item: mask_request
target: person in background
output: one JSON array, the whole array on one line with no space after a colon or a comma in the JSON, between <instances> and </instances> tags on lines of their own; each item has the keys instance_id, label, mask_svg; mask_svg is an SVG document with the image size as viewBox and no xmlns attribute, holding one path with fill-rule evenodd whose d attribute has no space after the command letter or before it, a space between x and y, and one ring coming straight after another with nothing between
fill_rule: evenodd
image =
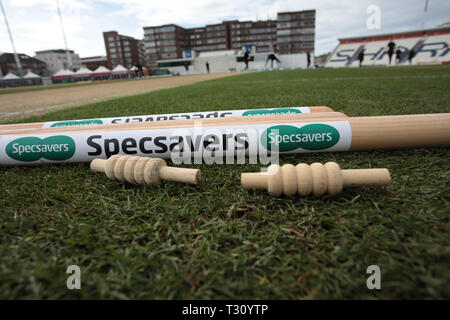
<instances>
[{"instance_id":1,"label":"person in background","mask_svg":"<svg viewBox=\"0 0 450 320\"><path fill-rule=\"evenodd\" d=\"M364 53L365 49L362 49L358 56L359 62L359 67L363 66L362 65L362 63L364 59Z\"/></svg>"},{"instance_id":2,"label":"person in background","mask_svg":"<svg viewBox=\"0 0 450 320\"><path fill-rule=\"evenodd\" d=\"M394 42L391 40L393 39L391 39L387 46L388 48L389 66L391 63L392 57L394 53L395 46L396 46Z\"/></svg>"},{"instance_id":3,"label":"person in background","mask_svg":"<svg viewBox=\"0 0 450 320\"><path fill-rule=\"evenodd\" d=\"M189 63L186 61L184 64L185 69L188 73L189 69Z\"/></svg>"},{"instance_id":4,"label":"person in background","mask_svg":"<svg viewBox=\"0 0 450 320\"><path fill-rule=\"evenodd\" d=\"M244 57L243 57L245 65L245 70L248 70L249 56L249 52L246 48L245 54L244 52Z\"/></svg>"},{"instance_id":5,"label":"person in background","mask_svg":"<svg viewBox=\"0 0 450 320\"><path fill-rule=\"evenodd\" d=\"M409 51L408 58L410 64L412 64L412 59L414 58L415 54L415 52L413 48L412 47Z\"/></svg>"},{"instance_id":6,"label":"person in background","mask_svg":"<svg viewBox=\"0 0 450 320\"><path fill-rule=\"evenodd\" d=\"M273 68L273 61L277 61L278 65L279 68L281 66L281 62L275 55L275 54L271 53L273 54L269 54L266 60L265 66L263 67L266 67L268 61L270 60L271 62L271 68Z\"/></svg>"},{"instance_id":7,"label":"person in background","mask_svg":"<svg viewBox=\"0 0 450 320\"><path fill-rule=\"evenodd\" d=\"M396 58L396 64L399 64L401 60L401 56L402 52L398 47L396 51L395 50Z\"/></svg>"},{"instance_id":8,"label":"person in background","mask_svg":"<svg viewBox=\"0 0 450 320\"><path fill-rule=\"evenodd\" d=\"M307 54L307 68L309 69L311 62L311 57L309 51Z\"/></svg>"},{"instance_id":9,"label":"person in background","mask_svg":"<svg viewBox=\"0 0 450 320\"><path fill-rule=\"evenodd\" d=\"M135 66L135 71L136 77L138 77L142 78L144 75L143 71L143 67L138 63L136 63Z\"/></svg>"},{"instance_id":10,"label":"person in background","mask_svg":"<svg viewBox=\"0 0 450 320\"><path fill-rule=\"evenodd\" d=\"M205 63L206 67L207 73L210 73L210 67L208 62Z\"/></svg>"}]
</instances>

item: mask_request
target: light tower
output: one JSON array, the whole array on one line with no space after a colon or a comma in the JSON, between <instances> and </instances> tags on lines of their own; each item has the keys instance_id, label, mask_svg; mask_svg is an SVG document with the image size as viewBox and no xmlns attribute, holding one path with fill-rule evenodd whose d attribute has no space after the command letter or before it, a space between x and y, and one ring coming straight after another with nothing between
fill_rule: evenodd
<instances>
[{"instance_id":1,"label":"light tower","mask_svg":"<svg viewBox=\"0 0 450 320\"><path fill-rule=\"evenodd\" d=\"M68 49L66 37L62 19L62 17L59 4L59 0L56 0L57 6L57 10L61 26L65 47L67 60L69 69L72 70L72 58L70 53Z\"/></svg>"},{"instance_id":2,"label":"light tower","mask_svg":"<svg viewBox=\"0 0 450 320\"><path fill-rule=\"evenodd\" d=\"M4 8L3 3L2 5L2 0L0 0L0 5L3 15L5 23L8 33L13 50L15 62L18 70L19 75L21 76L23 72L21 63L16 51L15 46L8 22Z\"/></svg>"}]
</instances>

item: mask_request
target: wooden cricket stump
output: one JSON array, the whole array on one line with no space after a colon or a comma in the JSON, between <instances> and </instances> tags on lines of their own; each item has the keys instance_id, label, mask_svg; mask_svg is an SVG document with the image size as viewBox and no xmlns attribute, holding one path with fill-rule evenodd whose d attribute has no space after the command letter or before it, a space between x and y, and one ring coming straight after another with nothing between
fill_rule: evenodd
<instances>
[{"instance_id":1,"label":"wooden cricket stump","mask_svg":"<svg viewBox=\"0 0 450 320\"><path fill-rule=\"evenodd\" d=\"M360 169L342 170L336 162L327 162L326 164L316 163L309 165L301 163L296 166L288 164L282 166L276 165L269 165L267 172L249 173L242 173L241 178L241 182L244 189L261 189L266 190L273 195L282 195L291 196L297 193L304 196L312 194L315 195L322 195L326 193L333 195L341 192L344 187L371 186L385 186L390 184L391 178L389 171L385 168L373 169Z\"/></svg>"},{"instance_id":2,"label":"wooden cricket stump","mask_svg":"<svg viewBox=\"0 0 450 320\"><path fill-rule=\"evenodd\" d=\"M90 167L92 171L105 173L108 178L114 180L118 180L122 182L128 182L134 184L160 184L163 180L193 184L198 184L201 176L201 171L197 169L169 167L163 159L158 158L154 158L134 156L114 155L107 159L95 159L91 162Z\"/></svg>"}]
</instances>

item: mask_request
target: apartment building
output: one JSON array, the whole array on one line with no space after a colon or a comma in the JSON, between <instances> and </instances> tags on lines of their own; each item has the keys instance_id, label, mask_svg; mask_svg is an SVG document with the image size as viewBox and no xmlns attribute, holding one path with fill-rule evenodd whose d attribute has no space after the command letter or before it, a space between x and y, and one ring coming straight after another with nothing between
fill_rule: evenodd
<instances>
[{"instance_id":1,"label":"apartment building","mask_svg":"<svg viewBox=\"0 0 450 320\"><path fill-rule=\"evenodd\" d=\"M310 11L290 12L286 12L278 13L277 18L277 29L276 33L277 51L281 54L289 54L307 52L314 52L315 20L315 10L308 10Z\"/></svg>"},{"instance_id":2,"label":"apartment building","mask_svg":"<svg viewBox=\"0 0 450 320\"><path fill-rule=\"evenodd\" d=\"M144 63L144 48L142 40L139 40L129 36L121 35L115 31L108 31L103 33L107 57L107 66L111 69L120 64L127 68L131 67L137 63Z\"/></svg>"},{"instance_id":3,"label":"apartment building","mask_svg":"<svg viewBox=\"0 0 450 320\"><path fill-rule=\"evenodd\" d=\"M148 27L144 27L144 44L146 64L150 67L156 66L158 60L180 59L189 57L196 52L227 50L239 50L245 47L253 47L258 52L273 52L287 54L310 52L314 52L315 16L315 10L293 12L282 12L277 14L277 20L253 21L223 21L222 23L187 29L174 24Z\"/></svg>"},{"instance_id":4,"label":"apartment building","mask_svg":"<svg viewBox=\"0 0 450 320\"><path fill-rule=\"evenodd\" d=\"M79 55L72 50L67 51L63 49L56 49L52 50L35 51L35 58L42 61L46 63L51 74L55 73L62 69L69 69L72 71L81 68L81 63Z\"/></svg>"}]
</instances>

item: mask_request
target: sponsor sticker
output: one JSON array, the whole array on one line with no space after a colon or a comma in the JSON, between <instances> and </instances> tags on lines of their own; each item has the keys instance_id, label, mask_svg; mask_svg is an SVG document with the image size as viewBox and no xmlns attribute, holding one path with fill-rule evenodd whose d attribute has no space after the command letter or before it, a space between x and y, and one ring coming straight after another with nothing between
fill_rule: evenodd
<instances>
[{"instance_id":1,"label":"sponsor sticker","mask_svg":"<svg viewBox=\"0 0 450 320\"><path fill-rule=\"evenodd\" d=\"M300 148L306 150L324 150L334 146L340 141L340 134L338 130L331 125L325 124L310 124L300 127L289 125L279 125L273 126L265 130L261 136L261 143L267 150L271 150L273 146L278 147L279 152L289 152Z\"/></svg>"},{"instance_id":2,"label":"sponsor sticker","mask_svg":"<svg viewBox=\"0 0 450 320\"><path fill-rule=\"evenodd\" d=\"M76 146L74 141L71 137L60 135L52 136L42 139L38 137L24 137L16 139L8 143L5 149L7 156L14 160L26 162L31 162L40 160L41 158L56 161L62 161L70 159L74 154L76 150Z\"/></svg>"},{"instance_id":3,"label":"sponsor sticker","mask_svg":"<svg viewBox=\"0 0 450 320\"><path fill-rule=\"evenodd\" d=\"M243 116L251 116L270 115L293 114L299 114L303 112L299 109L293 108L279 108L275 109L258 109L245 111L242 115Z\"/></svg>"},{"instance_id":4,"label":"sponsor sticker","mask_svg":"<svg viewBox=\"0 0 450 320\"><path fill-rule=\"evenodd\" d=\"M100 119L90 119L86 120L75 120L63 121L55 122L50 125L50 127L58 127L75 126L92 125L103 124L103 121Z\"/></svg>"}]
</instances>

